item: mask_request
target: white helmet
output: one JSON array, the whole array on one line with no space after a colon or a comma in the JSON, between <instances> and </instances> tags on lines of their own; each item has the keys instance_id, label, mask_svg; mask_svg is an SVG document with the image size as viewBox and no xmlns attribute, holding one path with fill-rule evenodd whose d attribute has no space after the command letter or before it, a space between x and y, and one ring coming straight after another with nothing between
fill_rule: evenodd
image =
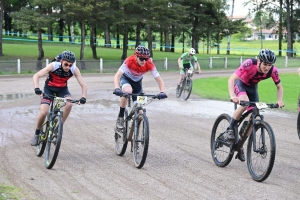
<instances>
[{"instance_id":1,"label":"white helmet","mask_svg":"<svg viewBox=\"0 0 300 200\"><path fill-rule=\"evenodd\" d=\"M196 54L196 52L194 48L190 48L189 53L189 54L194 55Z\"/></svg>"}]
</instances>

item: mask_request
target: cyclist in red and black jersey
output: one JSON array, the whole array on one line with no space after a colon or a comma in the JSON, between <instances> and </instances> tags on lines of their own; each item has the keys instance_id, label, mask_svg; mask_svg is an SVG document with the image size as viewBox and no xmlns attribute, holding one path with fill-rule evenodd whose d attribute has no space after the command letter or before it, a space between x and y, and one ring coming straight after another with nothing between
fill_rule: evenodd
<instances>
[{"instance_id":1,"label":"cyclist in red and black jersey","mask_svg":"<svg viewBox=\"0 0 300 200\"><path fill-rule=\"evenodd\" d=\"M124 93L133 93L137 94L142 93L143 89L142 88L142 80L143 76L146 72L150 71L157 82L160 90L159 98L161 99L168 98L164 91L164 83L157 70L154 64L150 58L150 53L149 49L143 46L138 46L135 50L135 54L127 58L121 66L117 72L114 77L114 85L115 87L114 94L120 96ZM127 104L127 101L125 97L121 97L120 104L120 109L119 114L117 120L117 128L124 128L124 116L125 108ZM132 98L135 103L137 97L133 96Z\"/></svg>"},{"instance_id":2,"label":"cyclist in red and black jersey","mask_svg":"<svg viewBox=\"0 0 300 200\"><path fill-rule=\"evenodd\" d=\"M80 100L80 104L85 104L86 102L87 88L85 82L84 82L79 69L73 64L76 60L75 55L72 51L63 51L61 56L60 60L54 61L49 64L44 68L38 72L33 76L33 81L35 89L34 90L37 95L41 95L42 91L39 87L39 79L43 77L44 75L49 74L45 82L44 93L50 95L55 95L59 97L66 97L71 98L71 95L68 89L67 82L72 76L75 76L82 89L82 97ZM34 136L31 141L31 146L36 146L38 141L38 136L43 123L48 112L51 100L44 96L41 99L40 112L38 116L37 121L36 128ZM64 107L63 118L63 122L65 122L67 118L70 113L72 107L72 103L67 102L66 106Z\"/></svg>"}]
</instances>

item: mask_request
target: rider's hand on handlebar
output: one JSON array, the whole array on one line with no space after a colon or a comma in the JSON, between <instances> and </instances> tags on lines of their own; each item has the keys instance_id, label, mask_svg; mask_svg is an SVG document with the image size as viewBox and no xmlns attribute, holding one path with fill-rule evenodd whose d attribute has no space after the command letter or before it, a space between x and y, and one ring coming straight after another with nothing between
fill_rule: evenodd
<instances>
[{"instance_id":1,"label":"rider's hand on handlebar","mask_svg":"<svg viewBox=\"0 0 300 200\"><path fill-rule=\"evenodd\" d=\"M80 104L85 104L86 102L86 98L82 97L81 98L79 101L80 101Z\"/></svg>"},{"instance_id":2,"label":"rider's hand on handlebar","mask_svg":"<svg viewBox=\"0 0 300 200\"><path fill-rule=\"evenodd\" d=\"M41 92L40 88L36 88L34 89L35 93L35 94L40 95L42 94L42 90Z\"/></svg>"},{"instance_id":3,"label":"rider's hand on handlebar","mask_svg":"<svg viewBox=\"0 0 300 200\"><path fill-rule=\"evenodd\" d=\"M277 102L279 108L285 107L284 106L284 102L280 101Z\"/></svg>"},{"instance_id":4,"label":"rider's hand on handlebar","mask_svg":"<svg viewBox=\"0 0 300 200\"><path fill-rule=\"evenodd\" d=\"M158 94L158 99L162 99L167 98L167 96L164 92L160 92L159 96Z\"/></svg>"},{"instance_id":5,"label":"rider's hand on handlebar","mask_svg":"<svg viewBox=\"0 0 300 200\"><path fill-rule=\"evenodd\" d=\"M112 93L118 96L122 96L123 93L120 88L115 88L114 92Z\"/></svg>"},{"instance_id":6,"label":"rider's hand on handlebar","mask_svg":"<svg viewBox=\"0 0 300 200\"><path fill-rule=\"evenodd\" d=\"M232 102L235 103L239 104L240 102L239 98L235 96L232 96L231 99Z\"/></svg>"}]
</instances>

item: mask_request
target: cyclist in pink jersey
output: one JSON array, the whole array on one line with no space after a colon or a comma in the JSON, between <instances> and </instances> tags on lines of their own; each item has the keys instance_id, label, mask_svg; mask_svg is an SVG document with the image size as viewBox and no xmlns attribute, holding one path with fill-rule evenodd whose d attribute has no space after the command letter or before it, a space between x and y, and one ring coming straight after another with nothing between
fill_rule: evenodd
<instances>
[{"instance_id":1,"label":"cyclist in pink jersey","mask_svg":"<svg viewBox=\"0 0 300 200\"><path fill-rule=\"evenodd\" d=\"M248 59L244 61L241 65L230 77L228 81L228 88L231 100L235 103L239 103L240 100L255 102L259 101L257 86L258 82L272 77L273 80L277 89L277 102L280 108L284 106L284 102L282 101L283 95L283 87L279 77L279 73L277 69L273 64L275 63L276 59L275 53L271 50L267 49L264 49L259 52L258 59ZM236 125L242 114L248 107L239 106L234 112L229 125L226 132L226 139L234 141L235 139L233 130ZM236 158L242 161L245 161L245 158L243 148L238 151Z\"/></svg>"},{"instance_id":2,"label":"cyclist in pink jersey","mask_svg":"<svg viewBox=\"0 0 300 200\"><path fill-rule=\"evenodd\" d=\"M45 82L44 93L48 95L55 95L59 97L66 97L71 98L71 95L68 89L67 82L73 75L75 76L82 89L82 96L80 100L80 104L85 104L86 102L87 88L84 82L79 69L73 64L76 60L75 55L72 51L63 51L61 55L61 60L52 62L33 76L33 81L35 89L34 90L37 95L42 95L42 91L39 87L39 79L48 73L48 76ZM37 146L38 140L38 136L42 127L42 123L43 123L48 112L51 100L48 97L44 96L41 99L40 112L37 119L36 128L35 133L31 141L31 146ZM63 122L65 122L67 118L70 113L72 107L72 103L67 102L66 106L64 107L63 118Z\"/></svg>"},{"instance_id":3,"label":"cyclist in pink jersey","mask_svg":"<svg viewBox=\"0 0 300 200\"><path fill-rule=\"evenodd\" d=\"M150 53L149 49L143 46L138 46L135 50L134 54L126 59L117 72L114 77L114 84L115 88L114 92L117 96L121 96L123 92L124 93L131 93L138 94L143 92L142 85L142 80L143 76L146 72L150 71L157 82L160 90L159 98L161 99L168 98L164 91L164 83L154 64L150 58ZM125 108L127 104L127 101L125 97L121 97L120 102L120 108L118 116L116 125L118 129L124 128L124 116ZM132 100L135 102L137 97L132 96Z\"/></svg>"}]
</instances>

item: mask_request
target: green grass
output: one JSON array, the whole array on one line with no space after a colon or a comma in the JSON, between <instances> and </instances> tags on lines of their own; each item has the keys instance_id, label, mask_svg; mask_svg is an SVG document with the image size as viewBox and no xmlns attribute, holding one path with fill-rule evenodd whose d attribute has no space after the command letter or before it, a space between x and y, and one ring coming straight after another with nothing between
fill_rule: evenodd
<instances>
[{"instance_id":1,"label":"green grass","mask_svg":"<svg viewBox=\"0 0 300 200\"><path fill-rule=\"evenodd\" d=\"M227 84L229 76L227 77L219 77L207 78L195 79L193 82L193 93L200 96L204 98L221 100L228 101L230 100L228 90L228 84ZM284 110L289 111L295 112L299 110L297 110L298 98L298 94L300 90L300 85L294 83L298 83L300 78L297 73L281 73L280 77L284 90L284 95L283 100L285 104ZM277 91L276 87L271 77L269 79L259 82L258 87L259 97L260 101L268 103L276 103L277 101L276 91Z\"/></svg>"},{"instance_id":2,"label":"green grass","mask_svg":"<svg viewBox=\"0 0 300 200\"><path fill-rule=\"evenodd\" d=\"M18 200L21 194L20 193L20 189L15 188L10 186L0 185L0 200Z\"/></svg>"}]
</instances>

